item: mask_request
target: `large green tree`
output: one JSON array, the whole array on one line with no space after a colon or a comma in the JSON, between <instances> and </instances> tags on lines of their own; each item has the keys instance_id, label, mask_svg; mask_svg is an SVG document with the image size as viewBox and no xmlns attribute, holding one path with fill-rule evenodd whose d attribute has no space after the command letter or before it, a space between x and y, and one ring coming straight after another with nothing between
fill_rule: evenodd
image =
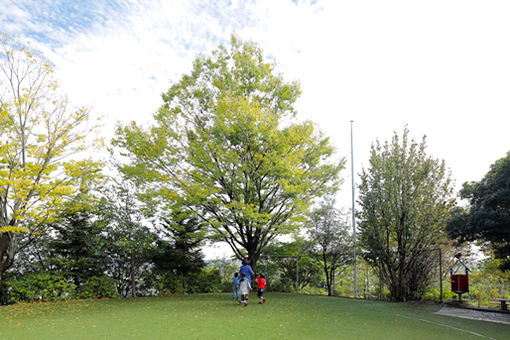
<instances>
[{"instance_id":1,"label":"large green tree","mask_svg":"<svg viewBox=\"0 0 510 340\"><path fill-rule=\"evenodd\" d=\"M359 219L360 241L366 260L374 267L381 271L383 279L388 286L393 300L400 301L420 298L428 284L432 266L437 265L437 261L433 262L433 253L445 237L446 222L454 202L452 195L452 185L444 163L427 155L425 137L420 144L409 138L409 132L406 127L401 137L395 133L391 141L381 145L378 141L372 146L368 169L363 169L359 189L359 201L361 208L357 213Z\"/></svg>"},{"instance_id":2,"label":"large green tree","mask_svg":"<svg viewBox=\"0 0 510 340\"><path fill-rule=\"evenodd\" d=\"M332 160L333 149L327 138L323 137L312 122L296 122L294 104L300 92L297 83L286 83L264 59L262 52L254 43L240 41L234 37L229 48L221 47L208 56L202 56L195 60L191 74L185 75L163 95L164 104L154 117L155 125L147 131L133 123L129 126L119 128L115 144L124 150L123 154L132 161L122 170L136 180L145 191L141 197L149 206L154 205L164 212L183 204L193 210L210 229L216 239L227 242L238 258L247 257L254 266L262 249L277 236L291 231L298 227L296 221L309 206L313 198L335 189L338 183L338 174L344 165L344 160Z\"/></svg>"},{"instance_id":3,"label":"large green tree","mask_svg":"<svg viewBox=\"0 0 510 340\"><path fill-rule=\"evenodd\" d=\"M69 158L82 150L92 141L86 139L93 127L88 124L89 112L86 108L73 109L59 91L58 84L53 77L52 65L28 49L8 39L4 36L0 36L0 300L2 289L2 280L4 272L12 265L17 250L27 244L19 244L20 233L25 233L22 238L24 242L31 242L37 234L44 232L44 228L58 216L60 208L79 188L97 174L97 163L84 159L77 161Z\"/></svg>"},{"instance_id":4,"label":"large green tree","mask_svg":"<svg viewBox=\"0 0 510 340\"><path fill-rule=\"evenodd\" d=\"M496 161L481 181L465 183L460 193L461 197L470 201L467 210L461 209L457 209L448 223L448 232L451 237L460 241L473 241L478 240L488 243L494 252L496 258L501 260L501 269L508 271L510 270L510 151L507 156Z\"/></svg>"}]
</instances>

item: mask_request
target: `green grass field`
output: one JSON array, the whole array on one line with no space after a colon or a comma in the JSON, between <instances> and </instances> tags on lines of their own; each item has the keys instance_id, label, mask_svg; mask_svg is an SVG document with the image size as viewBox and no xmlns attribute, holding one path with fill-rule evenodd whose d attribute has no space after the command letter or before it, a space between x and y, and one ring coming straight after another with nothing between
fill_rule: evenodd
<instances>
[{"instance_id":1,"label":"green grass field","mask_svg":"<svg viewBox=\"0 0 510 340\"><path fill-rule=\"evenodd\" d=\"M440 306L387 303L320 296L268 293L266 305L258 305L256 295L252 293L247 307L236 305L228 294L212 294L143 298L123 300L78 301L32 304L22 304L0 307L0 339L239 339L349 339L481 339L485 338L510 339L510 326L480 321L461 319L433 314Z\"/></svg>"}]
</instances>

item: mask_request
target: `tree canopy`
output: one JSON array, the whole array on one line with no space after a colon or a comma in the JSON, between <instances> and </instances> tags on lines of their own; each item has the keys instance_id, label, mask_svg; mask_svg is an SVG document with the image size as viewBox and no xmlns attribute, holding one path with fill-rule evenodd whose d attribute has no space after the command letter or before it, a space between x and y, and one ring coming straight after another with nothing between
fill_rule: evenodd
<instances>
[{"instance_id":1,"label":"tree canopy","mask_svg":"<svg viewBox=\"0 0 510 340\"><path fill-rule=\"evenodd\" d=\"M461 242L479 240L483 242L488 242L494 253L494 257L501 260L501 270L510 271L510 151L506 156L496 161L491 167L488 173L478 182L465 182L460 193L461 197L468 200L469 204L467 211L459 208L449 221L448 226L448 233L453 239L457 239Z\"/></svg>"},{"instance_id":2,"label":"tree canopy","mask_svg":"<svg viewBox=\"0 0 510 340\"><path fill-rule=\"evenodd\" d=\"M384 281L389 286L392 299L397 301L420 298L429 280L432 252L445 237L446 220L454 203L452 196L452 185L444 163L432 158L426 154L425 137L420 144L409 138L409 132L406 127L401 138L395 133L391 141L381 145L378 141L372 146L368 169L362 171L359 198L361 209L357 214L359 218L360 242L364 250L364 256L371 265L381 271Z\"/></svg>"},{"instance_id":3,"label":"tree canopy","mask_svg":"<svg viewBox=\"0 0 510 340\"><path fill-rule=\"evenodd\" d=\"M195 60L191 74L185 75L163 95L164 104L154 116L156 124L149 129L143 129L134 122L129 126L119 128L114 143L130 161L122 170L145 189L140 197L148 205L167 212L180 204L192 209L210 229L215 239L227 242L238 258L247 256L254 266L263 247L277 236L297 229L297 221L316 196L337 189L338 174L344 165L344 160L332 160L333 149L328 140L318 131L312 122L296 122L294 104L300 92L297 83L286 83L280 75L275 75L272 65L264 61L262 51L253 43L240 41L233 37L230 48L220 47L209 56L202 56Z\"/></svg>"}]
</instances>

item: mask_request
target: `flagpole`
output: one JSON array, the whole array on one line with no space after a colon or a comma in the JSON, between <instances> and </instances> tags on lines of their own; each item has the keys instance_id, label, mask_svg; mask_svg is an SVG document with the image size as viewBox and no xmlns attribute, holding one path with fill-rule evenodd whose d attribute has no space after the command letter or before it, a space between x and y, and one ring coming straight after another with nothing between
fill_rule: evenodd
<instances>
[{"instance_id":1,"label":"flagpole","mask_svg":"<svg viewBox=\"0 0 510 340\"><path fill-rule=\"evenodd\" d=\"M353 247L354 269L354 296L356 299L358 294L357 283L357 266L356 243L356 235L355 212L355 185L354 174L353 141L353 120L350 121L351 127L351 168L352 190L352 216L353 238Z\"/></svg>"}]
</instances>

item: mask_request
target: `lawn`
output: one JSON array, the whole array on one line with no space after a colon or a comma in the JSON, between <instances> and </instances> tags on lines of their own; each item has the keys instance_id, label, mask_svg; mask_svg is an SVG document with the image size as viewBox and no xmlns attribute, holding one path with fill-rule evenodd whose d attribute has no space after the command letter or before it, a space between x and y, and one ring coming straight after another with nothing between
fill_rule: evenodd
<instances>
[{"instance_id":1,"label":"lawn","mask_svg":"<svg viewBox=\"0 0 510 340\"><path fill-rule=\"evenodd\" d=\"M258 305L256 295L252 293L247 307L236 305L228 294L203 294L183 296L156 297L125 300L74 301L53 303L23 304L0 307L0 339L240 339L461 339L479 339L483 338L510 339L510 325L506 325L442 316L433 314L440 306L389 303L320 296L268 293L266 304Z\"/></svg>"}]
</instances>

